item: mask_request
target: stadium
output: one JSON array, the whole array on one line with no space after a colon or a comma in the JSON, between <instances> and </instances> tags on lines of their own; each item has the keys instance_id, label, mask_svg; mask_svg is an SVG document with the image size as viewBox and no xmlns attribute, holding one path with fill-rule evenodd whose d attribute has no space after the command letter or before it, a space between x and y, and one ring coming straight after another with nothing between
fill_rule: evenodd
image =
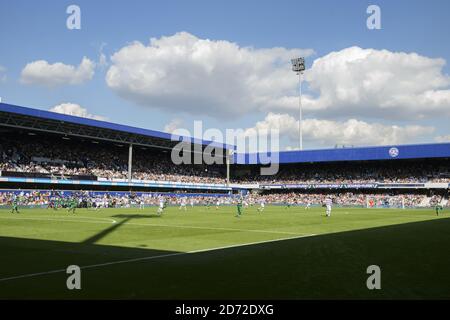
<instances>
[{"instance_id":1,"label":"stadium","mask_svg":"<svg viewBox=\"0 0 450 320\"><path fill-rule=\"evenodd\" d=\"M2 103L0 108L0 246L2 253L0 276L0 298L5 299L431 299L450 299L448 269L450 265L448 255L449 231L450 143L373 146L279 152L279 172L271 177L258 174L263 165L259 154L237 154L234 145L212 143L225 159L219 164L174 164L170 157L173 147L182 140L203 151L210 142L188 137L174 137L167 133ZM77 265L82 271L82 290L66 290L67 267ZM367 290L367 267L377 265L382 271L383 290Z\"/></svg>"},{"instance_id":2,"label":"stadium","mask_svg":"<svg viewBox=\"0 0 450 320\"><path fill-rule=\"evenodd\" d=\"M109 313L118 318L147 317L154 319L293 319L311 316L375 316L386 317L383 307L399 307L401 317L426 308L427 315L447 306L450 299L450 46L448 41L450 0L385 0L271 0L61 1L0 0L0 309L6 314L38 316L107 318Z\"/></svg>"}]
</instances>

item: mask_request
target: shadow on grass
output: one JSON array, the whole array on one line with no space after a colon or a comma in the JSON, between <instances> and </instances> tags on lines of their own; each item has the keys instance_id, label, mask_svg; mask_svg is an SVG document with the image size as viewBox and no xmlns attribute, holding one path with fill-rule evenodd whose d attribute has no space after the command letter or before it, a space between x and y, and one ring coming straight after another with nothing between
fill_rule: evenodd
<instances>
[{"instance_id":1,"label":"shadow on grass","mask_svg":"<svg viewBox=\"0 0 450 320\"><path fill-rule=\"evenodd\" d=\"M1 287L7 282L2 282L1 279L33 273L38 273L67 268L70 265L77 265L81 267L89 265L98 264L131 259L137 259L149 257L169 255L179 253L175 251L148 249L144 249L133 247L123 247L107 245L97 245L93 243L94 238L90 238L82 242L68 242L18 238L8 237L0 237L0 247L1 255L0 272L0 297L4 297L5 292L2 292ZM97 239L101 236L96 235Z\"/></svg>"},{"instance_id":2,"label":"shadow on grass","mask_svg":"<svg viewBox=\"0 0 450 320\"><path fill-rule=\"evenodd\" d=\"M122 225L131 220L130 216L129 218L124 219L117 223L115 223L111 226L94 235L93 236L86 239L81 243L85 244L93 244L97 242L108 235L109 234L113 232L117 229Z\"/></svg>"},{"instance_id":3,"label":"shadow on grass","mask_svg":"<svg viewBox=\"0 0 450 320\"><path fill-rule=\"evenodd\" d=\"M161 218L161 216L155 213L156 214L119 214L111 216L113 218L127 219L131 219L154 218Z\"/></svg>"},{"instance_id":4,"label":"shadow on grass","mask_svg":"<svg viewBox=\"0 0 450 320\"><path fill-rule=\"evenodd\" d=\"M155 217L159 218L160 216L156 214L155 215L133 214L121 214L117 215L110 216L113 218L117 218L124 219L120 221L92 236L84 240L82 243L88 244L92 244L98 242L109 234L115 231L119 228L124 224L125 224L131 220L135 219L150 218L155 218Z\"/></svg>"},{"instance_id":5,"label":"shadow on grass","mask_svg":"<svg viewBox=\"0 0 450 320\"><path fill-rule=\"evenodd\" d=\"M0 283L0 298L67 298L88 299L92 298L201 299L450 299L450 258L448 247L450 243L450 218L439 219L321 235L310 237L231 248L206 252L166 257L159 259L127 263L83 270L84 288L79 291L68 291L65 287L66 274L62 273ZM91 244L71 244L62 242L9 238L0 238L0 249L2 253L1 276L56 269L71 264L90 264L133 257L169 254L167 251L102 246ZM368 275L366 271L369 265L378 265L381 269L381 290L368 290L366 286Z\"/></svg>"}]
</instances>

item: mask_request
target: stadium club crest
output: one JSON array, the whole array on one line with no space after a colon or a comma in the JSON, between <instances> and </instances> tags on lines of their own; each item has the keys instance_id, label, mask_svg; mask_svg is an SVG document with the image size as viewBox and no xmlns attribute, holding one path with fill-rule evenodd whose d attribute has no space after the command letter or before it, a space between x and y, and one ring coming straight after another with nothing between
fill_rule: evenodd
<instances>
[{"instance_id":1,"label":"stadium club crest","mask_svg":"<svg viewBox=\"0 0 450 320\"><path fill-rule=\"evenodd\" d=\"M398 148L394 147L393 147L389 149L389 153L390 157L395 158L399 155L399 151Z\"/></svg>"}]
</instances>

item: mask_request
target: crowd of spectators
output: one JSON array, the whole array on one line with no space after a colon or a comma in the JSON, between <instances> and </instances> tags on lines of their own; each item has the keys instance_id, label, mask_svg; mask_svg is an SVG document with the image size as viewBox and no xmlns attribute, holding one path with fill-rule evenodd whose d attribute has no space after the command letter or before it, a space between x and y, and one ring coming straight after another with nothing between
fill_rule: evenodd
<instances>
[{"instance_id":1,"label":"crowd of spectators","mask_svg":"<svg viewBox=\"0 0 450 320\"><path fill-rule=\"evenodd\" d=\"M54 138L40 139L34 136L0 137L0 171L11 173L35 173L61 179L65 179L77 176L90 176L105 180L113 180L128 179L128 148L117 144L95 143L91 141L73 141ZM170 150L150 149L135 147L133 154L132 179L137 180L225 184L225 177L220 166L208 166L204 164L190 164L174 165L171 160Z\"/></svg>"},{"instance_id":2,"label":"crowd of spectators","mask_svg":"<svg viewBox=\"0 0 450 320\"><path fill-rule=\"evenodd\" d=\"M15 198L20 206L49 206L50 203L66 199L76 199L79 203L79 207L85 207L87 203L96 204L100 207L108 208L115 207L127 207L144 205L145 206L155 206L159 205L160 198L163 197L166 204L171 205L180 205L182 201L189 205L198 205L215 204L219 201L220 204L231 204L235 202L236 196L220 195L211 194L195 195L188 195L181 193L177 195L152 192L147 193L123 192L94 192L82 191L76 192L40 190L27 190L15 192L9 191L0 191L0 207L10 205Z\"/></svg>"},{"instance_id":3,"label":"crowd of spectators","mask_svg":"<svg viewBox=\"0 0 450 320\"><path fill-rule=\"evenodd\" d=\"M73 140L56 136L43 137L26 135L3 135L0 139L0 171L2 175L33 174L59 179L91 178L101 180L125 180L128 176L128 148L123 145L99 142L94 143L89 140ZM260 175L258 167L244 168L235 165L232 170L232 182L239 183L284 184L356 184L379 183L412 183L441 182L450 183L450 160L430 160L409 162L400 161L331 163L298 164L294 165L281 165L278 174L270 176ZM177 165L172 164L170 150L148 149L136 146L133 152L133 162L132 179L143 181L163 181L193 183L209 183L222 184L226 183L226 169L224 165L209 166L204 164L191 165L187 164Z\"/></svg>"},{"instance_id":4,"label":"crowd of spectators","mask_svg":"<svg viewBox=\"0 0 450 320\"><path fill-rule=\"evenodd\" d=\"M395 207L400 208L426 206L434 205L441 202L442 196L436 195L431 198L424 194L404 193L399 194L379 193L346 192L338 193L327 193L329 192L316 193L282 192L284 193L272 193L252 195L249 198L251 202L258 202L263 201L269 204L299 205L303 206L312 205L320 205L324 204L327 198L331 198L335 205L344 206L379 207Z\"/></svg>"},{"instance_id":5,"label":"crowd of spectators","mask_svg":"<svg viewBox=\"0 0 450 320\"><path fill-rule=\"evenodd\" d=\"M248 171L243 173L236 181L249 183L257 181L262 184L357 184L380 183L416 183L439 182L450 183L450 160L437 160L435 161L421 161L407 162L403 161L365 162L329 163L300 164L280 166L278 173L272 176L268 175L264 176L258 174L257 170Z\"/></svg>"},{"instance_id":6,"label":"crowd of spectators","mask_svg":"<svg viewBox=\"0 0 450 320\"><path fill-rule=\"evenodd\" d=\"M122 207L157 206L162 196L168 205L179 205L183 202L189 206L206 205L231 205L236 204L240 197L239 195L224 195L204 194L200 195L178 194L168 194L152 192L148 193L122 192L69 192L28 190L20 192L0 191L0 207L10 205L15 198L19 204L25 206L47 206L54 201L61 199L77 199L80 207L86 207L88 202L98 207ZM377 208L381 207L398 208L429 207L442 203L443 195L429 195L417 193L400 193L396 194L382 193L345 192L339 193L330 193L276 192L274 193L251 193L243 197L244 205L257 205L263 202L267 204L301 206L324 204L327 198L331 198L335 206L353 206Z\"/></svg>"}]
</instances>

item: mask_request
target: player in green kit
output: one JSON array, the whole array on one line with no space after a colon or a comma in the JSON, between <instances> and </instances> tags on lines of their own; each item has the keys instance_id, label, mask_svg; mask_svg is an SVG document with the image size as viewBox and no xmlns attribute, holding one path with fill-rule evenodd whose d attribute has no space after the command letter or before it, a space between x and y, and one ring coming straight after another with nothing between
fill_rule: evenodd
<instances>
[{"instance_id":1,"label":"player in green kit","mask_svg":"<svg viewBox=\"0 0 450 320\"><path fill-rule=\"evenodd\" d=\"M18 208L18 201L17 197L15 197L12 202L12 212L10 213L19 213Z\"/></svg>"},{"instance_id":2,"label":"player in green kit","mask_svg":"<svg viewBox=\"0 0 450 320\"><path fill-rule=\"evenodd\" d=\"M237 213L235 217L240 217L242 214L242 198L240 198L237 203Z\"/></svg>"},{"instance_id":3,"label":"player in green kit","mask_svg":"<svg viewBox=\"0 0 450 320\"><path fill-rule=\"evenodd\" d=\"M86 202L86 206L87 210L91 210L93 206L93 205L92 201L89 197Z\"/></svg>"},{"instance_id":4,"label":"player in green kit","mask_svg":"<svg viewBox=\"0 0 450 320\"><path fill-rule=\"evenodd\" d=\"M70 200L68 200L68 210L69 214L70 212L75 213L75 211L77 207L77 200L74 198Z\"/></svg>"},{"instance_id":5,"label":"player in green kit","mask_svg":"<svg viewBox=\"0 0 450 320\"><path fill-rule=\"evenodd\" d=\"M285 202L285 209L290 209L291 205L291 203L289 200Z\"/></svg>"},{"instance_id":6,"label":"player in green kit","mask_svg":"<svg viewBox=\"0 0 450 320\"><path fill-rule=\"evenodd\" d=\"M443 209L442 205L438 204L436 204L435 209L436 215L439 216L439 213L442 212Z\"/></svg>"},{"instance_id":7,"label":"player in green kit","mask_svg":"<svg viewBox=\"0 0 450 320\"><path fill-rule=\"evenodd\" d=\"M56 198L54 201L54 206L53 208L56 212L62 205L62 200L60 198Z\"/></svg>"},{"instance_id":8,"label":"player in green kit","mask_svg":"<svg viewBox=\"0 0 450 320\"><path fill-rule=\"evenodd\" d=\"M54 200L53 198L53 210L56 211L58 210L59 201L56 197Z\"/></svg>"}]
</instances>

